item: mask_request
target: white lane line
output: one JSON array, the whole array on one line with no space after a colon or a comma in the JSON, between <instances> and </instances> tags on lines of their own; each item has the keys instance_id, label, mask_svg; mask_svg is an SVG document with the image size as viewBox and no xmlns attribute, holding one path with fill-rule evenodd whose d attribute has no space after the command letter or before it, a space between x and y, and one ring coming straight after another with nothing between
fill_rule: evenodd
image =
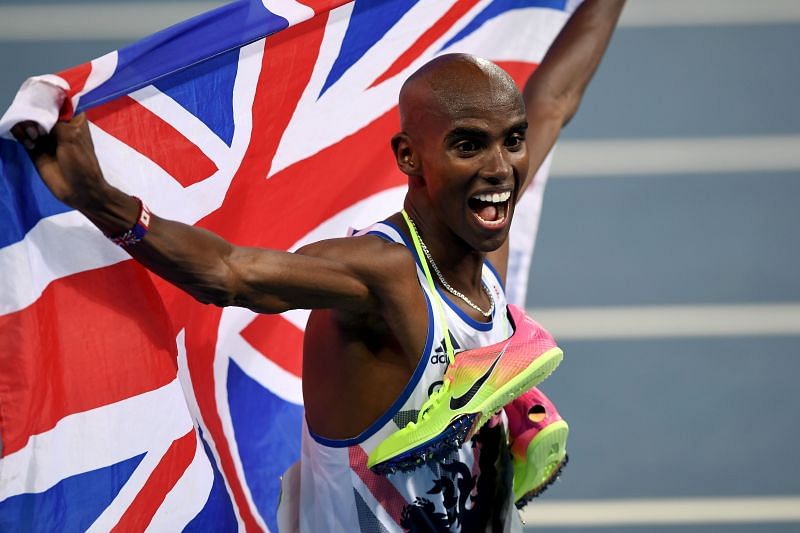
<instances>
[{"instance_id":1,"label":"white lane line","mask_svg":"<svg viewBox=\"0 0 800 533\"><path fill-rule=\"evenodd\" d=\"M534 501L526 507L522 514L526 528L593 526L601 527L616 526L649 525L761 523L786 522L800 522L800 496L781 496L777 497L756 497L661 499L558 501Z\"/></svg>"},{"instance_id":2,"label":"white lane line","mask_svg":"<svg viewBox=\"0 0 800 533\"><path fill-rule=\"evenodd\" d=\"M782 304L700 305L676 306L636 306L573 308L551 308L529 309L528 312L560 341L574 340L637 339L660 338L800 335L800 303Z\"/></svg>"},{"instance_id":3,"label":"white lane line","mask_svg":"<svg viewBox=\"0 0 800 533\"><path fill-rule=\"evenodd\" d=\"M626 139L561 141L557 146L551 174L555 177L638 176L673 174L699 174L737 172L792 171L800 170L800 135L766 135L759 136L696 138Z\"/></svg>"},{"instance_id":4,"label":"white lane line","mask_svg":"<svg viewBox=\"0 0 800 533\"><path fill-rule=\"evenodd\" d=\"M26 5L22 3L0 6L0 41L79 40L134 40L196 15L223 5L226 1L200 0L189 2L129 2L97 4L82 3ZM696 0L637 0L627 4L620 21L621 27L657 27L713 25L791 24L800 22L800 2L794 0L706 0L700 2Z\"/></svg>"},{"instance_id":5,"label":"white lane line","mask_svg":"<svg viewBox=\"0 0 800 533\"><path fill-rule=\"evenodd\" d=\"M620 19L620 27L668 27L673 26L783 24L800 23L800 3L795 0L674 0L637 0L626 4Z\"/></svg>"},{"instance_id":6,"label":"white lane line","mask_svg":"<svg viewBox=\"0 0 800 533\"><path fill-rule=\"evenodd\" d=\"M223 5L225 1L197 1L193 2L133 2L94 4L24 5L10 5L0 6L0 41L87 40L134 40L153 33L181 21Z\"/></svg>"}]
</instances>

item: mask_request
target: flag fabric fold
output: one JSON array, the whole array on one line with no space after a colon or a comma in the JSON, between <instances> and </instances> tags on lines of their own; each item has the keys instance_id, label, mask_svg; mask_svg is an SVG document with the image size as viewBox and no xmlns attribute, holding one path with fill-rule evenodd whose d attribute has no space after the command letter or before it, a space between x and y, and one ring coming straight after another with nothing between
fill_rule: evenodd
<instances>
[{"instance_id":1,"label":"flag fabric fold","mask_svg":"<svg viewBox=\"0 0 800 533\"><path fill-rule=\"evenodd\" d=\"M8 129L21 120L34 120L46 131L58 120L86 111L102 172L113 185L142 198L159 215L209 229L238 244L292 250L309 242L346 235L349 227L364 227L401 207L406 182L395 166L388 139L398 130L397 97L405 77L437 54L469 52L499 63L521 84L534 69L574 7L574 2L551 0L303 0L239 0L89 62L26 82L0 124L0 259L0 530L275 530L280 474L298 459L302 410L301 379L302 339L307 310L261 316L245 309L204 306L150 273L106 239L82 215L57 201L45 188L21 146L9 138ZM525 222L515 224L508 291L523 300L541 192L526 195ZM538 177L538 191L546 179L546 167Z\"/></svg>"}]
</instances>

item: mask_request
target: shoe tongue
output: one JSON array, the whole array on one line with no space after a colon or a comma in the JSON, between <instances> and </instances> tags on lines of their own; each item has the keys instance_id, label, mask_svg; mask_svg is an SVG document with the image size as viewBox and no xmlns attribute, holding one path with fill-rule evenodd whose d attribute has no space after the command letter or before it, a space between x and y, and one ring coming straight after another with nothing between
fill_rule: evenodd
<instances>
[{"instance_id":1,"label":"shoe tongue","mask_svg":"<svg viewBox=\"0 0 800 533\"><path fill-rule=\"evenodd\" d=\"M477 214L484 220L489 221L493 221L497 220L498 216L498 210L496 206L492 204L485 204L477 210Z\"/></svg>"}]
</instances>

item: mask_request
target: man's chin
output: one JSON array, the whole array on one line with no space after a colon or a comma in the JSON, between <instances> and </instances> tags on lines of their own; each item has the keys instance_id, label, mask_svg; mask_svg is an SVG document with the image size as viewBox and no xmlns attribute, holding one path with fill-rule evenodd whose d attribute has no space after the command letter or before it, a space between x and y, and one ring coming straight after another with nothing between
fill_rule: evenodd
<instances>
[{"instance_id":1,"label":"man's chin","mask_svg":"<svg viewBox=\"0 0 800 533\"><path fill-rule=\"evenodd\" d=\"M506 228L505 230L488 238L482 239L474 243L474 249L482 253L490 253L496 251L501 248L508 238L508 229Z\"/></svg>"},{"instance_id":2,"label":"man's chin","mask_svg":"<svg viewBox=\"0 0 800 533\"><path fill-rule=\"evenodd\" d=\"M508 217L504 224L498 228L485 227L484 225L479 225L478 238L472 243L474 249L483 253L489 253L497 250L507 241L510 229L511 217Z\"/></svg>"}]
</instances>

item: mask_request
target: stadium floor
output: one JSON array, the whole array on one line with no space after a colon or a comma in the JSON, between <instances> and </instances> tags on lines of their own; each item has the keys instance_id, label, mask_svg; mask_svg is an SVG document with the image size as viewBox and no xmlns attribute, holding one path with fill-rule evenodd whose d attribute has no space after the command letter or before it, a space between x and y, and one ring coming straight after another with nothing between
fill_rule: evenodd
<instances>
[{"instance_id":1,"label":"stadium floor","mask_svg":"<svg viewBox=\"0 0 800 533\"><path fill-rule=\"evenodd\" d=\"M617 176L601 162L593 172L590 161L573 162L558 176L559 152L555 155L556 176L548 183L527 304L544 317L558 307L560 319L550 327L564 331L565 364L542 386L571 424L570 464L559 483L529 507L527 531L670 533L679 531L777 533L800 530L800 461L796 452L800 431L795 423L800 407L795 379L800 370L800 308L778 306L800 302L797 198L800 191L800 166L791 164L779 169L767 161L731 168L711 152L704 161L655 168L640 159L635 141L657 141L668 151L687 138L712 146L735 138L754 143L748 158L757 154L760 139L791 138L800 132L800 109L792 103L800 87L797 69L786 69L800 41L798 24L742 24L620 28L575 120L563 135L561 151L578 157L599 140L633 160L632 170ZM713 305L715 309L751 309L738 323L712 325L714 317L699 313L695 329L673 324L668 314L649 331L638 331L641 309L652 310L654 322L675 306L691 311ZM620 320L609 333L575 337L581 326L566 320L586 321L585 307L601 314L604 308ZM605 502L618 513L617 520L603 516L591 503ZM751 326L759 320L777 327L760 330ZM692 497L703 513L680 502ZM643 506L635 517L632 508L636 502ZM535 527L537 515L548 523Z\"/></svg>"}]
</instances>

